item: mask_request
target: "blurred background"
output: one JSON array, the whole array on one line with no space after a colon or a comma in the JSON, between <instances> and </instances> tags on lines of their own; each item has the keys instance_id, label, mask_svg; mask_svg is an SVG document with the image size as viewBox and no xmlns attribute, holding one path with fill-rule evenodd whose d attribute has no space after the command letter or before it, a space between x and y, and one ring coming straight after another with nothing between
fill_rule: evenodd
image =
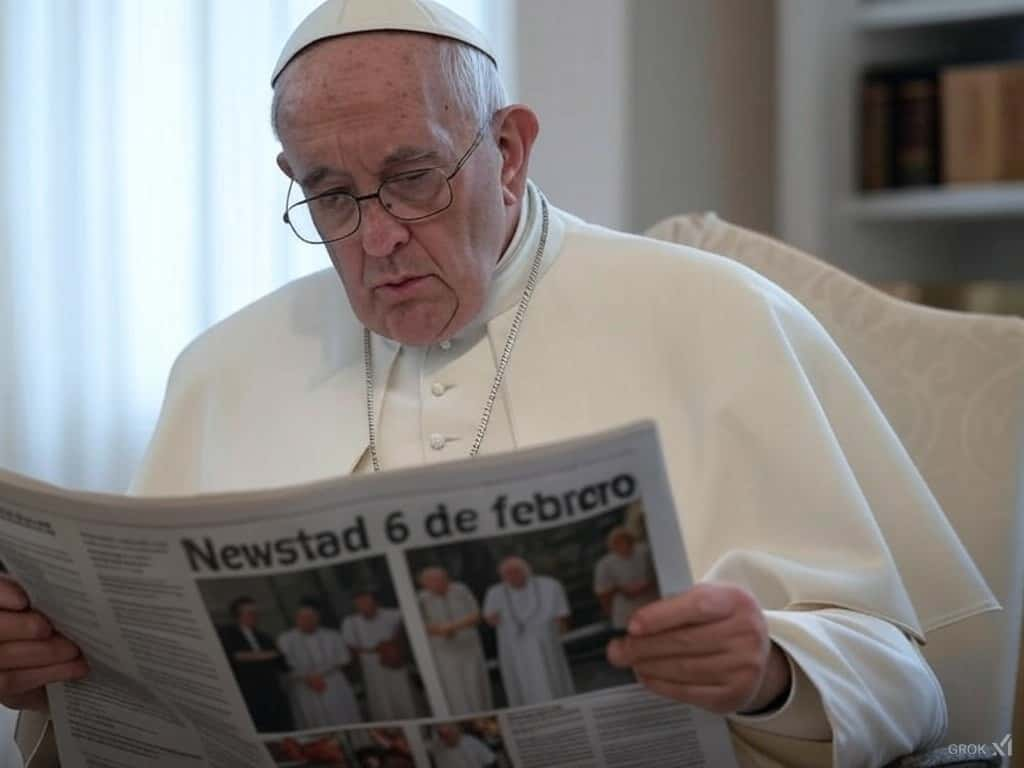
<instances>
[{"instance_id":1,"label":"blurred background","mask_svg":"<svg viewBox=\"0 0 1024 768\"><path fill-rule=\"evenodd\" d=\"M731 221L778 237L911 299L973 310L1021 312L1024 306L1024 78L1024 0L447 0L495 39L510 92L539 111L542 129L531 172L554 203L597 223L638 232L675 213L711 210ZM296 241L280 219L287 185L273 162L277 151L269 126L269 73L287 33L317 0L0 0L0 166L0 466L81 489L125 489L155 422L170 364L183 346L203 329L292 278L329 266L323 251Z\"/></svg>"}]
</instances>

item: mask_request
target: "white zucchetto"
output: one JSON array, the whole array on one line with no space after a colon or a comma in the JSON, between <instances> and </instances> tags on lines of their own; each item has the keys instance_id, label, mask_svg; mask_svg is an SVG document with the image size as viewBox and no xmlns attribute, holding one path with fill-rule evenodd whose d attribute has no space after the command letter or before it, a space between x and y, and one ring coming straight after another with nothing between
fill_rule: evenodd
<instances>
[{"instance_id":1,"label":"white zucchetto","mask_svg":"<svg viewBox=\"0 0 1024 768\"><path fill-rule=\"evenodd\" d=\"M303 50L317 41L334 37L377 31L401 31L433 35L453 39L477 48L497 63L497 57L487 38L474 26L456 13L432 0L326 0L303 20L288 39L274 68L271 80L272 85L291 60Z\"/></svg>"}]
</instances>

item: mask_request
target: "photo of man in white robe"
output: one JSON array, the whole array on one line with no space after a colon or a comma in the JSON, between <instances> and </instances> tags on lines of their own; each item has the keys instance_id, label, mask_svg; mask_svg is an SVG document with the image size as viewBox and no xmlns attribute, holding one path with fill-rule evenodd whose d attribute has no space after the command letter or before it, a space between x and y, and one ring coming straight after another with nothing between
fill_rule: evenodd
<instances>
[{"instance_id":1,"label":"photo of man in white robe","mask_svg":"<svg viewBox=\"0 0 1024 768\"><path fill-rule=\"evenodd\" d=\"M656 600L658 593L650 551L646 544L636 542L632 533L626 527L616 527L609 532L606 539L608 553L598 561L594 574L594 591L600 601L603 612L610 617L612 627L617 630L625 630L633 613L640 608Z\"/></svg>"},{"instance_id":2,"label":"photo of man in white robe","mask_svg":"<svg viewBox=\"0 0 1024 768\"><path fill-rule=\"evenodd\" d=\"M497 765L497 757L494 752L475 736L465 733L455 724L442 724L434 728L435 737L430 746L430 751L436 768L487 768Z\"/></svg>"},{"instance_id":3,"label":"photo of man in white robe","mask_svg":"<svg viewBox=\"0 0 1024 768\"><path fill-rule=\"evenodd\" d=\"M300 730L362 722L362 718L355 695L343 670L353 659L339 631L320 626L321 611L317 602L304 599L295 615L295 627L278 636L277 644L289 667L288 692L296 727Z\"/></svg>"},{"instance_id":4,"label":"photo of man in white robe","mask_svg":"<svg viewBox=\"0 0 1024 768\"><path fill-rule=\"evenodd\" d=\"M493 709L493 697L482 644L478 629L481 619L480 605L469 588L460 582L452 582L447 571L439 567L429 567L419 573L420 592L419 600L435 663L450 712L456 715Z\"/></svg>"},{"instance_id":5,"label":"photo of man in white robe","mask_svg":"<svg viewBox=\"0 0 1024 768\"><path fill-rule=\"evenodd\" d=\"M367 698L370 721L390 721L415 718L420 715L419 698L413 686L404 645L404 628L400 611L395 608L379 607L372 592L363 592L355 595L354 600L357 612L344 620L341 629L345 642L360 661Z\"/></svg>"},{"instance_id":6,"label":"photo of man in white robe","mask_svg":"<svg viewBox=\"0 0 1024 768\"><path fill-rule=\"evenodd\" d=\"M520 706L541 703L573 695L574 688L570 669L562 642L562 634L568 630L571 613L564 587L555 578L533 575L529 563L518 557L509 557L502 561L498 570L501 581L488 589L484 603L484 619L496 629L501 675L509 705Z\"/></svg>"}]
</instances>

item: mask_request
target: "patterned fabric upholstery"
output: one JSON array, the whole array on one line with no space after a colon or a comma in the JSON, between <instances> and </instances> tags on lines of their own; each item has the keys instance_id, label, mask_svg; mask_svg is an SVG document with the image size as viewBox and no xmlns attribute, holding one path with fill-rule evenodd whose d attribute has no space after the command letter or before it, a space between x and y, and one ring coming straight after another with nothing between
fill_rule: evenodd
<instances>
[{"instance_id":1,"label":"patterned fabric upholstery","mask_svg":"<svg viewBox=\"0 0 1024 768\"><path fill-rule=\"evenodd\" d=\"M988 744L1002 740L1010 730L1020 646L1024 580L1024 319L934 310L895 299L817 259L773 239L727 223L712 214L692 214L664 220L647 233L651 237L692 246L736 260L769 278L800 300L826 328L851 361L882 408L1005 610L976 617L930 632L924 652L945 688L950 718L948 744Z\"/></svg>"}]
</instances>

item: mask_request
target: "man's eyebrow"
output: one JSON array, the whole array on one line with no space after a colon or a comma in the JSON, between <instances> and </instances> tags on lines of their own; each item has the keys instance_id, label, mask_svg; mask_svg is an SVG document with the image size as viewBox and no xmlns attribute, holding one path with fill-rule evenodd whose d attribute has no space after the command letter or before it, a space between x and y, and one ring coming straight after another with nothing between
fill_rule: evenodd
<instances>
[{"instance_id":1,"label":"man's eyebrow","mask_svg":"<svg viewBox=\"0 0 1024 768\"><path fill-rule=\"evenodd\" d=\"M416 161L421 161L440 165L446 160L437 149L418 147L410 145L402 145L390 152L381 163L382 170L399 164ZM325 166L317 166L304 176L299 183L304 188L308 189L316 186L330 177L336 179L341 184L352 182L350 174Z\"/></svg>"},{"instance_id":2,"label":"man's eyebrow","mask_svg":"<svg viewBox=\"0 0 1024 768\"><path fill-rule=\"evenodd\" d=\"M351 180L349 174L332 169L326 166L318 166L313 169L299 181L300 186L306 189L316 186L330 176L336 177L339 183L344 183Z\"/></svg>"},{"instance_id":3,"label":"man's eyebrow","mask_svg":"<svg viewBox=\"0 0 1024 768\"><path fill-rule=\"evenodd\" d=\"M424 161L440 163L444 160L436 149L427 149L422 147L408 146L403 145L398 147L387 155L381 164L383 168L407 162L416 161Z\"/></svg>"}]
</instances>

